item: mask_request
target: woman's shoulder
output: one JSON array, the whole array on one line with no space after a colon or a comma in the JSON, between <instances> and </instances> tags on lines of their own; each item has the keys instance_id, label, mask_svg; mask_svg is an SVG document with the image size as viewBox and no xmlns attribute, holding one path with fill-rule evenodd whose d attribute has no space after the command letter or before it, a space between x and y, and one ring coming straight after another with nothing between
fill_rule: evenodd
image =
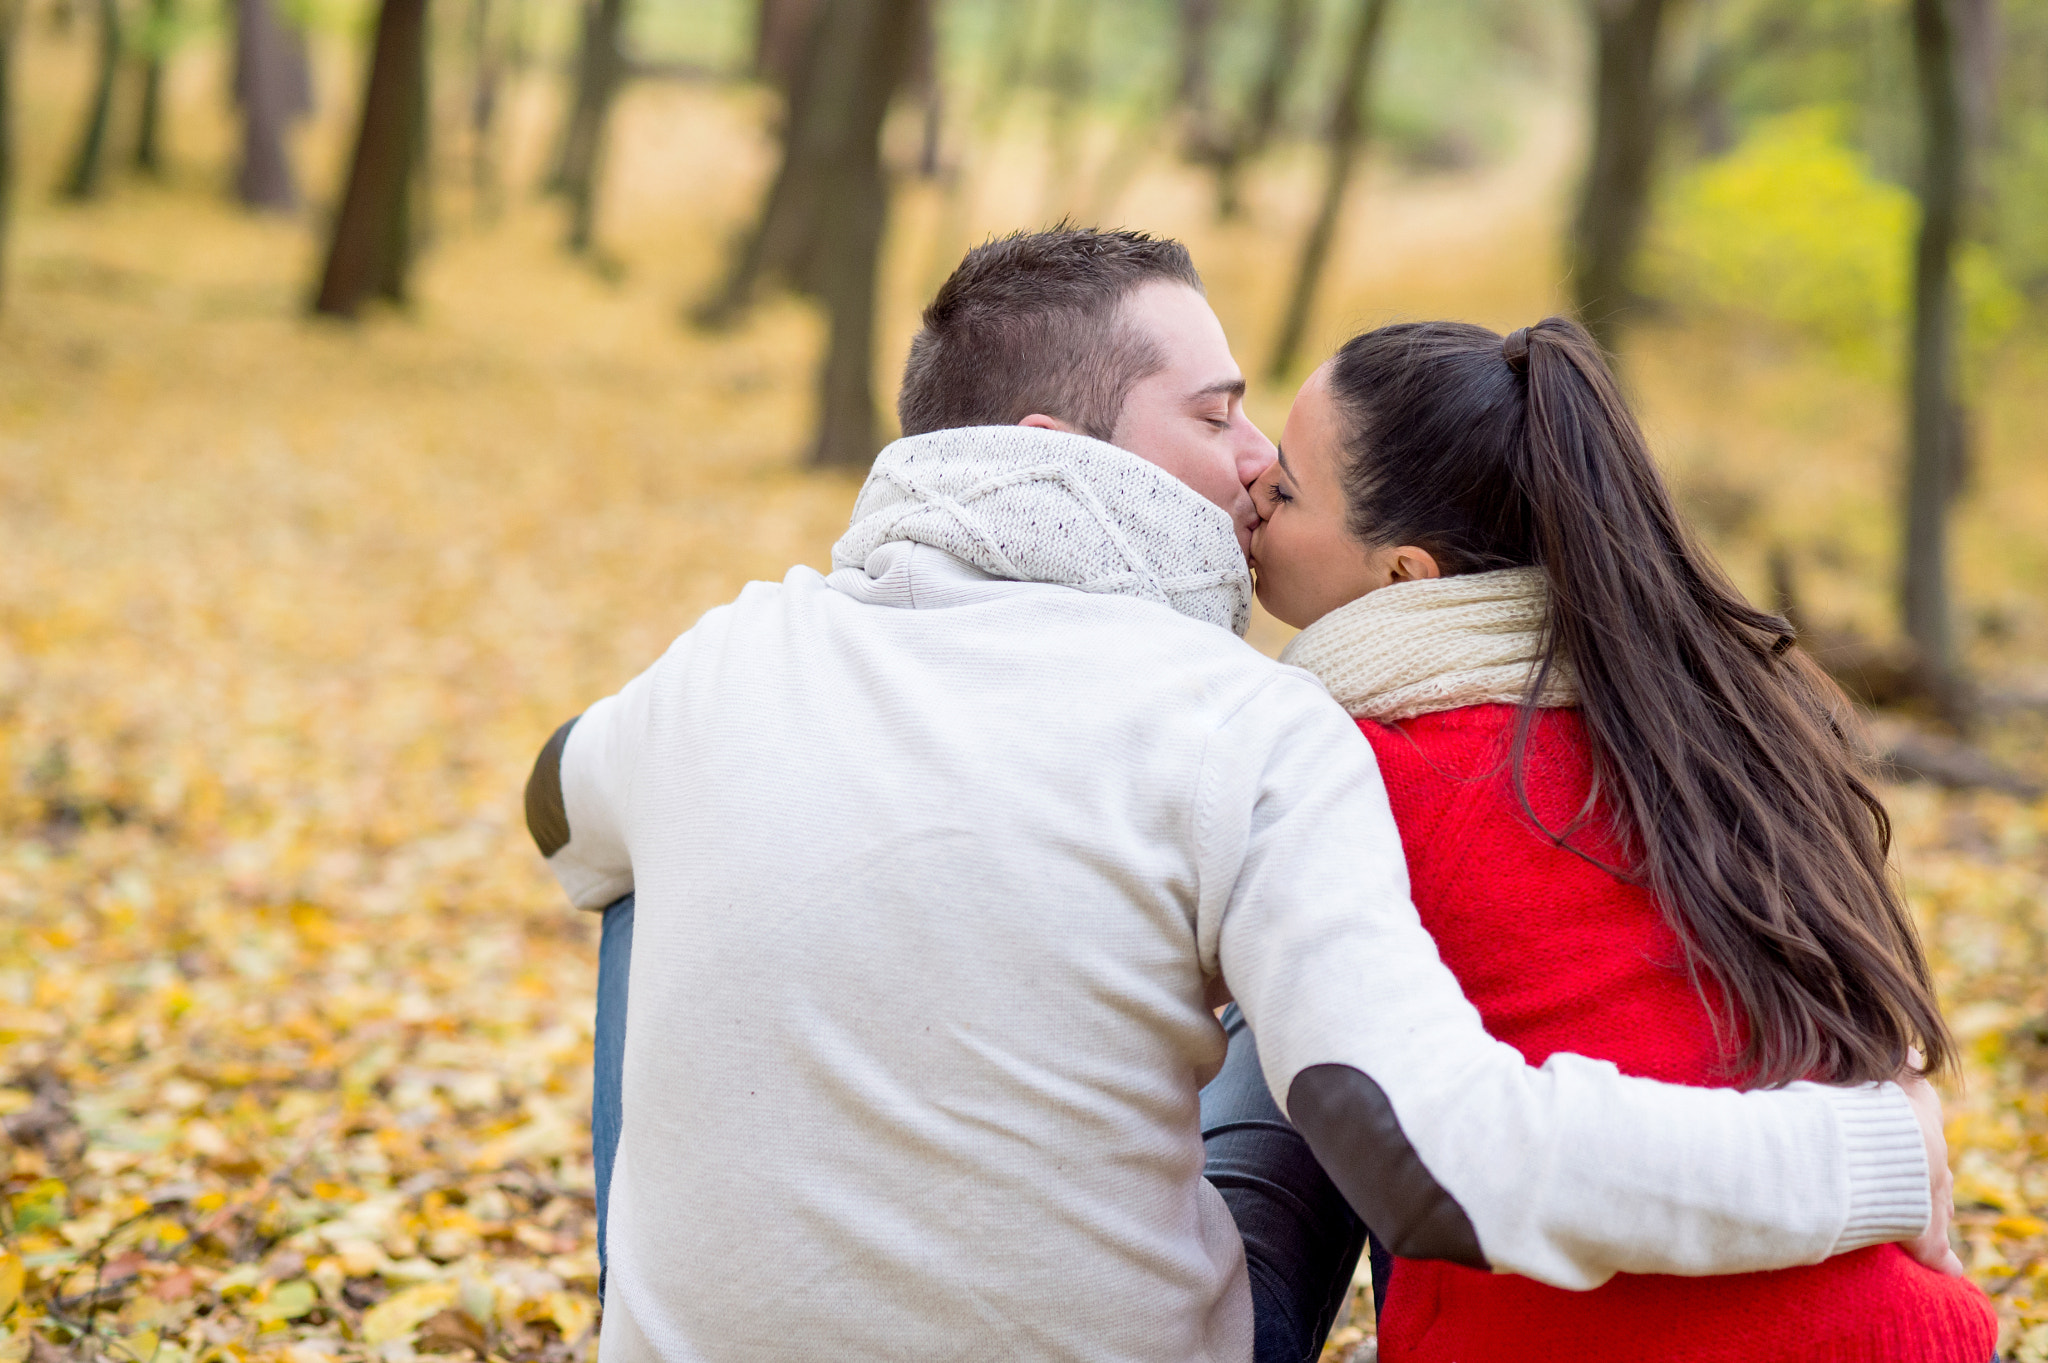
<instances>
[{"instance_id":1,"label":"woman's shoulder","mask_svg":"<svg viewBox=\"0 0 2048 1363\"><path fill-rule=\"evenodd\" d=\"M1486 759L1489 770L1509 753L1519 724L1520 706L1489 702L1389 721L1360 717L1355 722L1383 758L1436 760L1471 755ZM1532 716L1528 757L1544 766L1563 761L1575 766L1587 751L1588 739L1576 709L1543 708Z\"/></svg>"},{"instance_id":2,"label":"woman's shoulder","mask_svg":"<svg viewBox=\"0 0 2048 1363\"><path fill-rule=\"evenodd\" d=\"M1523 749L1520 793L1514 778L1515 740L1520 721L1519 706L1485 703L1388 722L1359 718L1358 727L1372 745L1399 819L1404 804L1419 815L1425 806L1441 810L1448 801L1490 810L1518 825L1527 822L1523 794L1547 827L1576 822L1593 784L1592 742L1576 709L1540 708L1531 719L1527 743Z\"/></svg>"}]
</instances>

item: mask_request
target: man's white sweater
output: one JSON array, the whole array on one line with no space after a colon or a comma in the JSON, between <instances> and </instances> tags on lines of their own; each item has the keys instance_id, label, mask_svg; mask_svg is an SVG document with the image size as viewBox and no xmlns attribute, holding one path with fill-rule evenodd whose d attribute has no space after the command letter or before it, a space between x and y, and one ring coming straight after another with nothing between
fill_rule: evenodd
<instances>
[{"instance_id":1,"label":"man's white sweater","mask_svg":"<svg viewBox=\"0 0 2048 1363\"><path fill-rule=\"evenodd\" d=\"M1220 1197L1203 1181L1197 1095L1225 1051L1204 992L1225 978L1257 1034L1269 1085L1285 1106L1312 1077L1345 1076L1376 1096L1388 1177L1422 1181L1495 1268L1582 1288L1619 1271L1697 1273L1779 1267L1918 1232L1929 1211L1922 1138L1895 1087L1751 1094L1660 1086L1571 1055L1536 1070L1486 1035L1408 903L1404 858L1368 744L1316 681L1241 642L1250 589L1228 518L1167 475L1113 446L1057 433L989 427L904 440L882 453L828 577L800 567L708 614L639 679L587 711L555 749L564 828L549 861L580 908L637 891L620 1147L611 1190L603 1363L781 1358L795 1347L859 1359L1249 1360L1252 1328L1242 1246Z\"/></svg>"}]
</instances>

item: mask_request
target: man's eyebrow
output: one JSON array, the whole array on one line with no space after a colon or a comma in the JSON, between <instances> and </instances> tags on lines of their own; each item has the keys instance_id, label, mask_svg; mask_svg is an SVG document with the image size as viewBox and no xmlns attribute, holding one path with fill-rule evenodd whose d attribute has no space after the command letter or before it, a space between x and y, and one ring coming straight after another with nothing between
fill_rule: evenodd
<instances>
[{"instance_id":1,"label":"man's eyebrow","mask_svg":"<svg viewBox=\"0 0 2048 1363\"><path fill-rule=\"evenodd\" d=\"M1188 394L1191 401L1218 395L1241 398L1247 390L1247 382L1242 376L1232 379L1221 379L1206 385Z\"/></svg>"}]
</instances>

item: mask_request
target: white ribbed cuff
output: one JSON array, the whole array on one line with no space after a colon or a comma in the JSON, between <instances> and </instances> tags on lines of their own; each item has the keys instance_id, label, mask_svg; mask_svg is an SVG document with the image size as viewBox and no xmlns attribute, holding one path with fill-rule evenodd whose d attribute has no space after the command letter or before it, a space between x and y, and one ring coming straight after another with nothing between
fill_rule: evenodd
<instances>
[{"instance_id":1,"label":"white ribbed cuff","mask_svg":"<svg viewBox=\"0 0 2048 1363\"><path fill-rule=\"evenodd\" d=\"M1831 1253L1838 1254L1871 1245L1916 1238L1926 1228L1931 1212L1930 1181L1925 1141L1912 1107L1896 1083L1822 1089L1832 1104L1848 1159L1848 1216Z\"/></svg>"}]
</instances>

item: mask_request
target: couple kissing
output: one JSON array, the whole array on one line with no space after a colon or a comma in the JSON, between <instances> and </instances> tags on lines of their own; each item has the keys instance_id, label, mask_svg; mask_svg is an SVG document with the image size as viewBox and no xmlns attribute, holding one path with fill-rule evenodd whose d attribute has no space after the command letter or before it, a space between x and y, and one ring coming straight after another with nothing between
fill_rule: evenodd
<instances>
[{"instance_id":1,"label":"couple kissing","mask_svg":"<svg viewBox=\"0 0 2048 1363\"><path fill-rule=\"evenodd\" d=\"M1369 1254L1382 1360L1985 1360L1996 1347L1993 1312L1947 1248L1950 1183L1932 1074L1952 1055L1844 700L1796 648L1785 622L1748 606L1685 527L1599 351L1573 322L1554 317L1508 335L1450 321L1392 325L1352 338L1302 386L1277 448L1244 415L1245 383L1185 248L1141 233L1058 227L973 249L927 307L898 397L903 437L879 454L825 575L800 565L703 616L652 667L554 733L527 785L528 827L576 907L603 914L593 1126L605 1302L600 1363L766 1359L817 1346L851 1359L1313 1360ZM1299 632L1277 663L1244 643L1254 597Z\"/></svg>"}]
</instances>

